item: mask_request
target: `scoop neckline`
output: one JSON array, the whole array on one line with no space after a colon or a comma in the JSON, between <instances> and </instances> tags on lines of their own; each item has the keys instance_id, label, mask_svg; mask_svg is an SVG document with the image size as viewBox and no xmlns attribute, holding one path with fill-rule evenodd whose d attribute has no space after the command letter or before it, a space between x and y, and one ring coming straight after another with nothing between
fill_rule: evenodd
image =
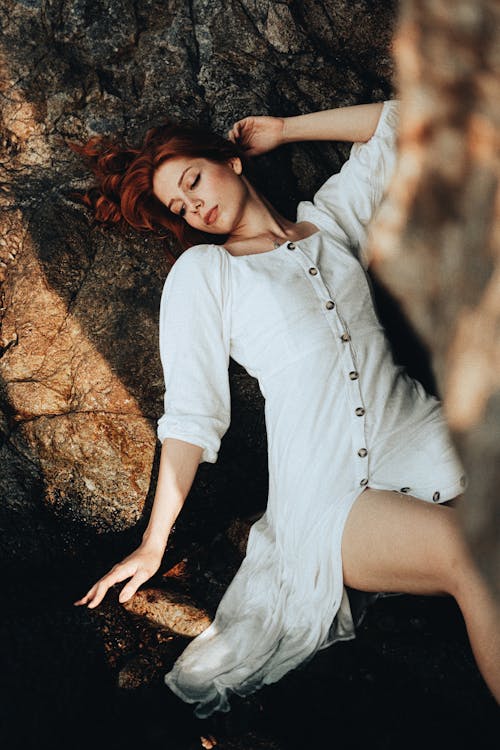
<instances>
[{"instance_id":1,"label":"scoop neckline","mask_svg":"<svg viewBox=\"0 0 500 750\"><path fill-rule=\"evenodd\" d=\"M285 240L282 244L277 247L270 250L254 253L249 253L237 255L234 255L231 253L222 244L221 246L230 258L238 259L258 256L269 255L273 254L280 251L290 243L292 242L297 244L302 242L307 241L313 237L321 234L322 230L320 227L316 231L306 237L304 237L299 240Z\"/></svg>"}]
</instances>

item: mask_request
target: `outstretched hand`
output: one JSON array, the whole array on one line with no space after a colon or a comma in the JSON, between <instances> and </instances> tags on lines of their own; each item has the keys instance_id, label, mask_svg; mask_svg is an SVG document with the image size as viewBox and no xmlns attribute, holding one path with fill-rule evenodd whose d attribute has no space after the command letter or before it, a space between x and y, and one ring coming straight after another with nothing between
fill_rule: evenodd
<instances>
[{"instance_id":1,"label":"outstretched hand","mask_svg":"<svg viewBox=\"0 0 500 750\"><path fill-rule=\"evenodd\" d=\"M159 568L163 557L159 550L155 550L141 545L121 562L113 566L111 570L94 584L90 589L81 599L74 602L77 606L85 604L90 608L95 608L103 599L111 586L128 578L132 579L121 589L119 600L121 604L131 598L142 584L154 575Z\"/></svg>"},{"instance_id":2,"label":"outstretched hand","mask_svg":"<svg viewBox=\"0 0 500 750\"><path fill-rule=\"evenodd\" d=\"M247 156L257 156L273 149L284 143L284 118L268 116L248 116L234 123L233 127L228 132L228 139L234 143L240 145L245 151Z\"/></svg>"}]
</instances>

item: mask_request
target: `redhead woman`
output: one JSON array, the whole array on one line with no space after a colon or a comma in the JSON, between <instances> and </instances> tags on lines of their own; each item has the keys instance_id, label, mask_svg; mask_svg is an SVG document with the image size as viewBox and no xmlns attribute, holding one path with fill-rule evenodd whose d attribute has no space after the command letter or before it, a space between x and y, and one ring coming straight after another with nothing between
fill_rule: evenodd
<instances>
[{"instance_id":1,"label":"redhead woman","mask_svg":"<svg viewBox=\"0 0 500 750\"><path fill-rule=\"evenodd\" d=\"M290 117L247 117L235 123L227 138L173 122L149 132L141 149L94 142L79 150L90 157L100 186L85 197L99 221L122 222L155 233L173 232L183 250L167 276L160 304L160 352L165 378L165 409L158 422L161 462L152 513L140 547L116 565L75 604L97 607L111 585L127 580L118 598L126 602L159 568L171 530L193 482L200 461L216 462L221 439L230 424L229 357L258 379L264 399L268 445L269 495L265 513L251 526L245 558L224 595L211 625L190 643L165 676L165 683L203 718L217 711L228 711L230 694L247 695L272 682L336 641L354 638L356 627L345 586L365 592L367 600L393 593L452 595L461 609L479 670L495 699L500 702L500 636L498 607L472 561L453 507L468 482L445 425L440 401L394 362L387 337L375 310L369 281L366 233L391 178L395 163L399 104L396 99ZM348 161L308 200L298 204L296 222L283 217L251 183L248 159L291 141L315 140L354 141Z\"/></svg>"}]
</instances>

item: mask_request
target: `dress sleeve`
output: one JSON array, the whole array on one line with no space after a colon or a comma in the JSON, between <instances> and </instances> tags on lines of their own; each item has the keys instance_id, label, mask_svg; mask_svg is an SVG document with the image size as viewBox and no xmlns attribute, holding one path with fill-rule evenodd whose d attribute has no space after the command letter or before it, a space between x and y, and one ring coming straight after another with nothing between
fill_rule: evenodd
<instances>
[{"instance_id":1,"label":"dress sleeve","mask_svg":"<svg viewBox=\"0 0 500 750\"><path fill-rule=\"evenodd\" d=\"M160 305L159 336L160 354L165 380L164 414L158 421L157 435L161 443L168 436L192 443L204 448L199 462L216 463L221 440L230 423L229 354L229 325L227 316L229 291L228 268L220 248L212 245L197 245L186 250L173 265L165 281Z\"/></svg>"},{"instance_id":2,"label":"dress sleeve","mask_svg":"<svg viewBox=\"0 0 500 750\"><path fill-rule=\"evenodd\" d=\"M331 176L314 195L313 204L333 221L342 239L356 251L365 268L369 262L364 251L367 227L381 202L394 170L397 156L397 128L399 121L399 100L394 99L385 101L374 133L368 141L354 143L351 149L349 159L344 164L339 172Z\"/></svg>"}]
</instances>

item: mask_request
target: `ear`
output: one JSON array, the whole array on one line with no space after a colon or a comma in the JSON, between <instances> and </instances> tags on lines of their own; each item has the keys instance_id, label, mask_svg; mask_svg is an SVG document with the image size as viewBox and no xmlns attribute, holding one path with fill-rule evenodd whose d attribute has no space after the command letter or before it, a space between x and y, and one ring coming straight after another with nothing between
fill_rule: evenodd
<instances>
[{"instance_id":1,"label":"ear","mask_svg":"<svg viewBox=\"0 0 500 750\"><path fill-rule=\"evenodd\" d=\"M228 163L230 167L234 170L236 174L240 175L242 173L243 169L241 159L238 157L231 157L231 158Z\"/></svg>"}]
</instances>

